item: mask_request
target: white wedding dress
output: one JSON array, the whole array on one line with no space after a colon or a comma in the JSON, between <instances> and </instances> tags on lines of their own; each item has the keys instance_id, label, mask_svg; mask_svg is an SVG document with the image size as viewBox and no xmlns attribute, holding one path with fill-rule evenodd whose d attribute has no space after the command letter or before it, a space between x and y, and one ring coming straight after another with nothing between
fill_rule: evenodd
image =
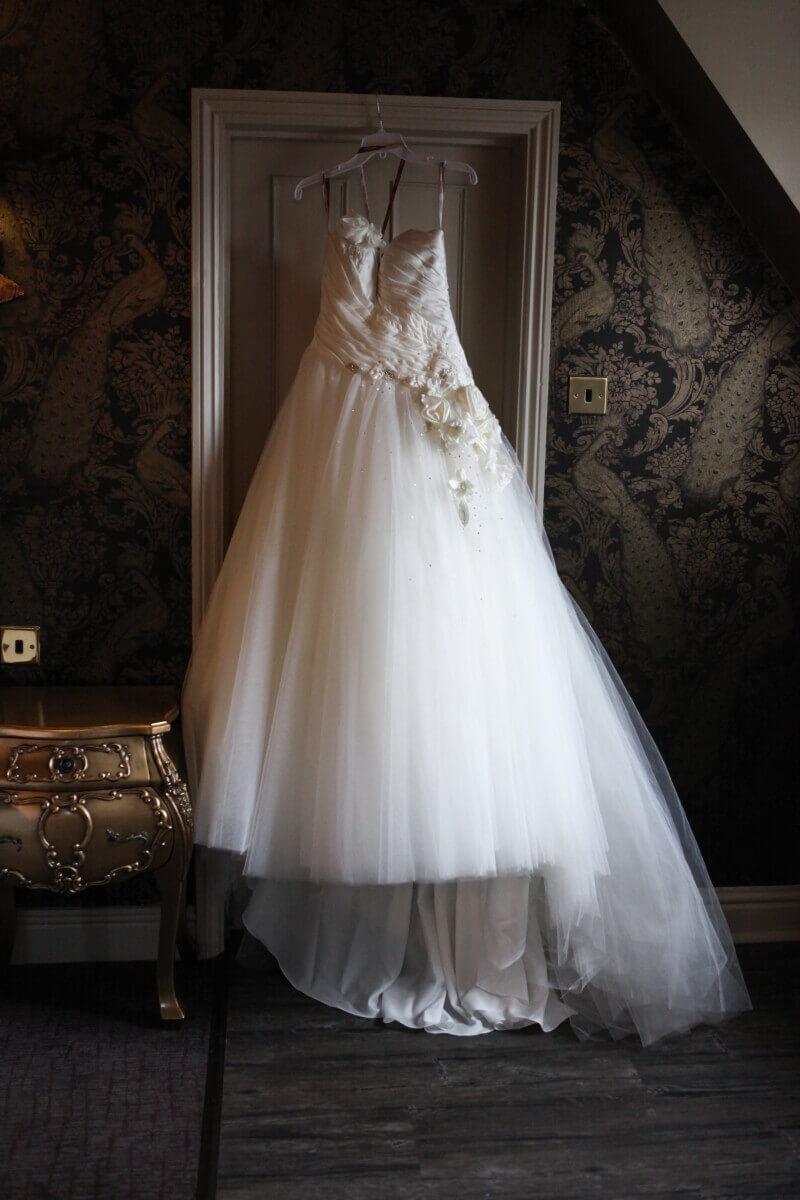
<instances>
[{"instance_id":1,"label":"white wedding dress","mask_svg":"<svg viewBox=\"0 0 800 1200\"><path fill-rule=\"evenodd\" d=\"M643 1043L750 1007L727 926L662 760L605 654L558 578L519 464L472 378L450 312L442 230L403 232L386 247L377 228L363 217L348 216L329 234L317 328L260 459L192 655L182 700L185 737L199 843L238 853L252 893L244 924L276 957L289 980L308 995L354 1013L450 1034L471 1034L535 1023L548 1031L567 1017L581 1036L606 1028L616 1037L636 1030Z\"/></svg>"}]
</instances>

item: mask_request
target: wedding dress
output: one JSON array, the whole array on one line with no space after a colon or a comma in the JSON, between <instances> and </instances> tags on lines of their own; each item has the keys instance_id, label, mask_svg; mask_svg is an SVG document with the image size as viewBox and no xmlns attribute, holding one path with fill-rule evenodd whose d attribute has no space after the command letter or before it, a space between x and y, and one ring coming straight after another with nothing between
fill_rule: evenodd
<instances>
[{"instance_id":1,"label":"wedding dress","mask_svg":"<svg viewBox=\"0 0 800 1200\"><path fill-rule=\"evenodd\" d=\"M404 231L386 246L377 227L360 216L345 216L328 236L317 327L261 457L193 650L183 696L183 721L199 843L239 854L252 894L243 922L276 957L289 980L308 995L354 1013L455 1035L536 1023L546 1030L569 1018L579 1035L637 1032L643 1043L750 1007L724 917L659 753L594 634L560 582L520 466L471 374L450 313L442 229Z\"/></svg>"}]
</instances>

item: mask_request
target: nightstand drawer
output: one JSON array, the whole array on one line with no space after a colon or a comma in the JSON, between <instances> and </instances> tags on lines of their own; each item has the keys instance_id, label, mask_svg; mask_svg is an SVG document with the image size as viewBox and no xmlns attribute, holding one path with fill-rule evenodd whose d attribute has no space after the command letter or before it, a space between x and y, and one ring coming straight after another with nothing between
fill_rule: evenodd
<instances>
[{"instance_id":1,"label":"nightstand drawer","mask_svg":"<svg viewBox=\"0 0 800 1200\"><path fill-rule=\"evenodd\" d=\"M77 793L71 791L4 793L0 809L0 874L13 883L71 893L92 886L124 878L165 864L172 852L174 831L169 808L152 787Z\"/></svg>"},{"instance_id":2,"label":"nightstand drawer","mask_svg":"<svg viewBox=\"0 0 800 1200\"><path fill-rule=\"evenodd\" d=\"M72 741L0 739L0 779L15 787L37 789L51 785L56 787L73 784L80 785L147 784L151 778L144 738L135 736L121 739Z\"/></svg>"}]
</instances>

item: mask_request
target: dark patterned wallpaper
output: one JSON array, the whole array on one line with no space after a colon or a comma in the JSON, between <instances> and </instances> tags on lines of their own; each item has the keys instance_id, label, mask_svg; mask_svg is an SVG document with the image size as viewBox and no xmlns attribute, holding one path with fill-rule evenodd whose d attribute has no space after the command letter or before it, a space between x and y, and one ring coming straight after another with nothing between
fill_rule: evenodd
<instances>
[{"instance_id":1,"label":"dark patterned wallpaper","mask_svg":"<svg viewBox=\"0 0 800 1200\"><path fill-rule=\"evenodd\" d=\"M799 658L796 616L800 519L800 330L787 293L589 12L579 3L388 0L242 0L238 3L165 0L6 0L0 7L0 270L23 286L26 296L0 306L0 618L43 625L44 663L13 674L17 681L178 682L188 659L190 632L189 89L204 86L561 99L563 106L554 333L555 346L546 517L561 575L594 623L665 752L716 883L789 883L796 873L788 838L795 787L793 693ZM611 402L608 418L566 418L564 404L568 372L609 374Z\"/></svg>"}]
</instances>

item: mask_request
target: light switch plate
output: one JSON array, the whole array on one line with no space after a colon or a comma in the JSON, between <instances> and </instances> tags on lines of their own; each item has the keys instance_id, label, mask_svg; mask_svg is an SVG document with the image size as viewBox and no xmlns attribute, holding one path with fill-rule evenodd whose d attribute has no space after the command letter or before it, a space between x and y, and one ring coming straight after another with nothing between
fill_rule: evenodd
<instances>
[{"instance_id":1,"label":"light switch plate","mask_svg":"<svg viewBox=\"0 0 800 1200\"><path fill-rule=\"evenodd\" d=\"M569 376L569 399L568 410L570 414L604 414L607 410L607 377L591 377Z\"/></svg>"},{"instance_id":2,"label":"light switch plate","mask_svg":"<svg viewBox=\"0 0 800 1200\"><path fill-rule=\"evenodd\" d=\"M4 626L0 628L0 660L5 665L36 663L40 662L40 642L39 637L40 627Z\"/></svg>"}]
</instances>

